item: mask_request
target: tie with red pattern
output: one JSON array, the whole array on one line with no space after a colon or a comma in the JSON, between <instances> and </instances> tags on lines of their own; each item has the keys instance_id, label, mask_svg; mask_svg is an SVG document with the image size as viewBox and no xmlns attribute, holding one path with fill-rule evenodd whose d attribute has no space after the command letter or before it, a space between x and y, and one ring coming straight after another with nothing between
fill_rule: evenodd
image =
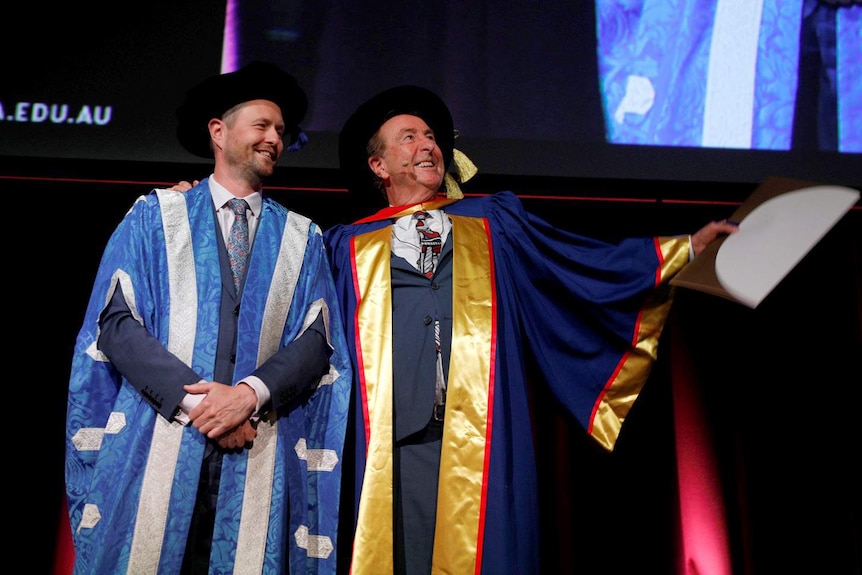
<instances>
[{"instance_id":1,"label":"tie with red pattern","mask_svg":"<svg viewBox=\"0 0 862 575\"><path fill-rule=\"evenodd\" d=\"M416 211L413 216L416 221L416 229L419 235L421 252L416 266L426 277L431 278L436 268L442 246L442 239L440 233L430 229L426 220L429 214L424 211ZM447 387L442 366L440 334L440 324L439 319L435 318L434 328L436 355L436 373L435 400L431 417L436 421L442 421L445 416L445 410Z\"/></svg>"},{"instance_id":2,"label":"tie with red pattern","mask_svg":"<svg viewBox=\"0 0 862 575\"><path fill-rule=\"evenodd\" d=\"M442 246L442 240L439 232L431 230L426 221L428 213L424 211L417 211L412 215L416 221L416 229L419 235L421 253L416 267L429 278L433 276Z\"/></svg>"}]
</instances>

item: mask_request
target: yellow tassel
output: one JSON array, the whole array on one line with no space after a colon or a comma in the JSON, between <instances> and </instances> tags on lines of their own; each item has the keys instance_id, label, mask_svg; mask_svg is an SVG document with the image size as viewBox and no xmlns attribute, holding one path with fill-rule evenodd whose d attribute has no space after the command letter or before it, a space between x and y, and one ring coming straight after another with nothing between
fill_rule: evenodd
<instances>
[{"instance_id":1,"label":"yellow tassel","mask_svg":"<svg viewBox=\"0 0 862 575\"><path fill-rule=\"evenodd\" d=\"M445 177L446 196L449 198L462 199L463 195L458 182L464 183L476 175L478 169L468 157L458 149L453 149L453 161L457 178L448 173Z\"/></svg>"},{"instance_id":2,"label":"yellow tassel","mask_svg":"<svg viewBox=\"0 0 862 575\"><path fill-rule=\"evenodd\" d=\"M462 184L475 176L478 171L478 169L468 157L458 149L453 149L453 161L457 167L458 179Z\"/></svg>"},{"instance_id":3,"label":"yellow tassel","mask_svg":"<svg viewBox=\"0 0 862 575\"><path fill-rule=\"evenodd\" d=\"M446 173L444 179L445 183L446 195L447 198L456 199L461 199L464 197L462 192L458 184L455 179L450 173Z\"/></svg>"}]
</instances>

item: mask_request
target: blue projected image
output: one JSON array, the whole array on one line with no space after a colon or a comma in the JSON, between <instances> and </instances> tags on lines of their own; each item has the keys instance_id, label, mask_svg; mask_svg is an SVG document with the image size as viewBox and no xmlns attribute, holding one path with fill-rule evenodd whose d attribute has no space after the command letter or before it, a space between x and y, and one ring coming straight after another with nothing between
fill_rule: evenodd
<instances>
[{"instance_id":1,"label":"blue projected image","mask_svg":"<svg viewBox=\"0 0 862 575\"><path fill-rule=\"evenodd\" d=\"M136 6L135 26L130 28L119 13L64 3L21 20L39 23L38 36L52 39L50 57L13 47L0 94L0 157L62 158L146 162L199 163L175 141L175 112L186 89L216 72L233 70L253 60L272 61L293 74L310 98L303 124L311 144L288 160L296 168L337 170L337 137L343 123L356 106L378 92L408 83L431 89L449 104L459 135L459 147L477 164L480 174L709 182L761 182L771 175L860 188L862 175L862 0L610 0L551 2L530 0L438 2L417 11L396 0L316 1L152 0Z\"/></svg>"},{"instance_id":2,"label":"blue projected image","mask_svg":"<svg viewBox=\"0 0 862 575\"><path fill-rule=\"evenodd\" d=\"M720 0L713 4L693 2L598 0L597 5L599 72L608 141L623 144L781 150L809 146L825 151L862 152L862 6L857 2L825 2L821 0Z\"/></svg>"}]
</instances>

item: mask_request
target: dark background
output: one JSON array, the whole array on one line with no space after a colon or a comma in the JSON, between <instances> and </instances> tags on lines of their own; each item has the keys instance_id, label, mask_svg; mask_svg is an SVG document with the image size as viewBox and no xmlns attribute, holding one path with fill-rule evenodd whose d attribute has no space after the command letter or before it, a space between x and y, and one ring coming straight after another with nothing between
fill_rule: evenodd
<instances>
[{"instance_id":1,"label":"dark background","mask_svg":"<svg viewBox=\"0 0 862 575\"><path fill-rule=\"evenodd\" d=\"M174 137L175 111L188 87L228 66L259 59L275 62L294 74L311 98L303 126L311 136L310 144L289 165L306 168L337 169L337 133L350 112L365 99L386 88L405 83L419 84L440 94L449 105L461 136L456 145L471 157L483 173L532 176L716 182L761 181L772 174L852 186L862 185L862 155L821 151L810 132L788 151L613 145L606 143L596 55L596 19L594 2L537 2L530 0L420 3L387 1L361 2L255 0L242 2L230 12L230 41L224 43L228 2L208 0L144 2L127 10L116 4L99 0L83 4L61 3L48 8L34 3L16 5L17 16L2 19L2 82L0 86L0 156L202 163L179 146ZM58 112L67 104L66 122L33 120L36 103ZM809 102L808 94L816 88L816 71L804 74L799 102ZM701 199L712 199L711 190L697 191ZM77 115L85 105L93 118ZM18 119L18 103L29 104ZM680 108L680 118L693 113Z\"/></svg>"},{"instance_id":2,"label":"dark background","mask_svg":"<svg viewBox=\"0 0 862 575\"><path fill-rule=\"evenodd\" d=\"M862 210L858 203L756 310L691 290L679 290L653 376L631 413L615 452L603 453L536 385L534 410L543 489L542 512L551 528L543 543L550 573L680 573L674 416L673 367L680 356L693 363L718 466L734 573L862 573L862 520L859 415L862 354ZM154 188L209 175L210 165L183 152L173 137L174 110L187 87L219 69L224 16L223 2L177 2L158 1L131 7L99 2L80 5L21 6L15 18L3 17L1 100L9 116L8 102L35 101L114 106L111 126L55 126L0 122L0 194L17 202L7 233L7 276L15 278L7 331L20 375L6 384L10 505L18 504L11 543L33 573L50 573L62 505L65 404L71 354L104 244L136 197ZM605 146L595 139L602 127L587 118L564 133L573 141L533 141L516 153L464 130L459 145L479 166L481 173L464 187L469 196L511 188L531 210L566 230L602 237L688 233L712 219L727 217L770 174L862 189L862 165L851 155ZM285 157L267 189L275 198L326 226L357 218L335 168L335 134L312 130L308 149ZM360 49L402 55L398 66L367 60L363 69L336 70L346 77L406 81L441 52L434 47L454 42L408 28L392 34L389 42L372 48L344 28L340 32ZM491 45L513 65L499 72L522 95L529 91L537 98L562 90L574 110L596 110L598 98L582 85L553 83L555 69L544 75L550 82L525 84L514 68L551 60L538 45ZM372 84L331 85L332 94L315 98L351 108L378 89ZM479 118L468 117L455 99L456 127L481 120L490 122L493 134L506 133L509 110L489 110ZM408 17L397 12L432 12L433 6L402 4L365 15L382 21ZM308 125L337 126L346 112L311 109ZM469 82L446 86L446 76L436 76L432 87L446 94L468 92ZM571 13L587 19L589 3L572 3ZM450 46L449 64L468 66ZM321 1L317 13L345 8ZM587 30L565 39L586 43ZM548 17L535 10L529 13L544 24ZM506 51L524 51L519 62ZM334 21L349 23L349 11ZM541 133L559 133L543 123Z\"/></svg>"},{"instance_id":3,"label":"dark background","mask_svg":"<svg viewBox=\"0 0 862 575\"><path fill-rule=\"evenodd\" d=\"M681 358L696 364L696 385L703 398L704 426L712 441L735 574L798 572L858 575L862 572L860 438L858 408L862 399L859 375L862 362L862 210L855 208L842 219L755 310L706 294L680 288L660 349L657 368L627 420L615 452L605 453L536 385L534 406L543 513L548 531L542 542L548 572L625 574L639 572L674 573L679 564L679 514L675 411L673 364ZM8 386L10 480L25 509L13 534L16 549L38 549L21 553L34 573L49 572L54 550L62 506L65 403L71 356L101 252L111 232L138 195L188 177L195 166L180 164L119 164L70 161L61 177L9 175L33 169L19 162L0 162L0 190L5 198L26 198L29 228L17 236L25 251L13 258L24 265L11 274L24 284L15 286L7 337L25 369ZM709 184L573 179L549 182L542 188L529 187L532 178L486 176L464 187L469 196L513 187L530 210L567 229L602 237L689 232L709 220L728 216L757 183L721 184L727 203L689 200L686 191ZM346 192L324 173L282 167L267 190L278 200L326 225L350 219ZM654 194L636 194L646 183ZM683 345L666 340L676 333Z\"/></svg>"}]
</instances>

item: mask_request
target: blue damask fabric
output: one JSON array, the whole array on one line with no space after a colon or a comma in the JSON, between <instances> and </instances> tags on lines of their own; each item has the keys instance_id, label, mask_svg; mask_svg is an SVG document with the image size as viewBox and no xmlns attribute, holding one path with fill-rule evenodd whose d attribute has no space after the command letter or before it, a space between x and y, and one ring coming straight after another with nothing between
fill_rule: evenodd
<instances>
[{"instance_id":1,"label":"blue damask fabric","mask_svg":"<svg viewBox=\"0 0 862 575\"><path fill-rule=\"evenodd\" d=\"M598 0L596 6L599 72L602 91L607 140L612 143L651 145L786 150L791 148L799 66L800 32L805 0ZM836 28L836 92L838 101L839 151L847 152L859 151L862 138L862 91L860 22L862 9L859 5L831 10L828 24Z\"/></svg>"},{"instance_id":2,"label":"blue damask fabric","mask_svg":"<svg viewBox=\"0 0 862 575\"><path fill-rule=\"evenodd\" d=\"M81 330L75 344L69 389L66 438L66 489L75 550L75 573L179 573L204 451L204 437L196 428L165 419L124 379L98 349L98 317L119 282L133 315L165 346L207 380L212 378L219 327L221 283L218 243L223 241L216 225L208 181L186 193L158 191L138 199L111 236L103 254ZM252 448L224 456L210 572L299 573L334 573L341 463L351 372L340 320L327 324L333 349L330 371L309 400L262 419ZM338 304L319 228L312 222L265 197L240 309L236 362L237 377L248 374L279 349L295 339L317 315L338 317Z\"/></svg>"}]
</instances>

